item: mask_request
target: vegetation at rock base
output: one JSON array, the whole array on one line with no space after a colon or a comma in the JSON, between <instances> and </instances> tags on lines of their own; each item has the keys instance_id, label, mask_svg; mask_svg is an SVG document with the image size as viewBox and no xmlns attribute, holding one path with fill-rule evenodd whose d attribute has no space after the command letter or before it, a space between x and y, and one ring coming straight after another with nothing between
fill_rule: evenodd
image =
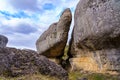
<instances>
[{"instance_id":1,"label":"vegetation at rock base","mask_svg":"<svg viewBox=\"0 0 120 80\"><path fill-rule=\"evenodd\" d=\"M69 80L80 80L84 78L87 78L89 80L120 80L120 77L119 76L115 76L107 74L93 73L89 74L91 73L87 74L88 73L84 74L80 74L77 70L77 72L73 72L69 73Z\"/></svg>"},{"instance_id":2,"label":"vegetation at rock base","mask_svg":"<svg viewBox=\"0 0 120 80\"><path fill-rule=\"evenodd\" d=\"M0 77L0 80L59 80L57 78L43 75L39 74L34 75L36 74L32 75L28 75L19 77L10 78L12 77Z\"/></svg>"},{"instance_id":3,"label":"vegetation at rock base","mask_svg":"<svg viewBox=\"0 0 120 80\"><path fill-rule=\"evenodd\" d=\"M120 76L114 76L106 74L99 74L95 73L87 74L88 73L84 74L79 73L81 72L76 71L74 72L70 72L69 75L69 80L80 80L84 78L87 78L89 80L120 80L120 78L117 78ZM0 77L0 80L60 80L54 77L47 76L39 74L34 75L36 74L32 75L30 75L18 77L13 78L7 77Z\"/></svg>"},{"instance_id":4,"label":"vegetation at rock base","mask_svg":"<svg viewBox=\"0 0 120 80\"><path fill-rule=\"evenodd\" d=\"M69 47L69 45L66 45L65 49L64 50L64 56L61 58L65 60L68 59L68 55L67 55Z\"/></svg>"}]
</instances>

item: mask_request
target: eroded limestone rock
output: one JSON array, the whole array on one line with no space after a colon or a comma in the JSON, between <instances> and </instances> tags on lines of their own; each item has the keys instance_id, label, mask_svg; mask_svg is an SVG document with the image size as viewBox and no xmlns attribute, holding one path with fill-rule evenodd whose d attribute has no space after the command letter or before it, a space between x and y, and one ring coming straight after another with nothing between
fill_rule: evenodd
<instances>
[{"instance_id":1,"label":"eroded limestone rock","mask_svg":"<svg viewBox=\"0 0 120 80\"><path fill-rule=\"evenodd\" d=\"M119 73L120 69L120 0L80 0L77 6L75 13L74 30L72 35L73 35L71 44L70 53L71 53L73 57L74 58L69 61L73 62L71 64L75 66L74 68L86 70L90 71L101 72L106 72L115 71Z\"/></svg>"},{"instance_id":2,"label":"eroded limestone rock","mask_svg":"<svg viewBox=\"0 0 120 80\"><path fill-rule=\"evenodd\" d=\"M55 58L63 55L64 53L64 49L66 45L68 37L68 34L72 18L72 15L70 9L65 9L61 16L59 21L56 23L52 23L54 24L50 25L49 29L44 32L37 41L36 44L37 49L38 53L47 57L51 58Z\"/></svg>"}]
</instances>

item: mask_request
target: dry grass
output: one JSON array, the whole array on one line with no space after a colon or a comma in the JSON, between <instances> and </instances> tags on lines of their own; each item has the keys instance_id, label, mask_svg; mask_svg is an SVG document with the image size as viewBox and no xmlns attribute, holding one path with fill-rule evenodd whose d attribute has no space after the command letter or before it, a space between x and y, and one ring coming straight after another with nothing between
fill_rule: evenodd
<instances>
[{"instance_id":1,"label":"dry grass","mask_svg":"<svg viewBox=\"0 0 120 80\"><path fill-rule=\"evenodd\" d=\"M87 78L88 80L120 80L120 78L118 79L118 76L107 75L109 74L106 75L93 73L94 74L82 74L79 72L70 72L69 75L69 80L79 80L83 78ZM18 77L12 78L8 77L10 78L6 77L8 78L2 77L0 77L0 80L60 80L54 77L46 76L39 74L35 74L37 75L30 75Z\"/></svg>"},{"instance_id":2,"label":"dry grass","mask_svg":"<svg viewBox=\"0 0 120 80\"><path fill-rule=\"evenodd\" d=\"M0 77L0 80L58 80L58 79L54 77L46 76L39 74L34 75L36 74L32 75L30 75L18 77L10 78L12 77Z\"/></svg>"}]
</instances>

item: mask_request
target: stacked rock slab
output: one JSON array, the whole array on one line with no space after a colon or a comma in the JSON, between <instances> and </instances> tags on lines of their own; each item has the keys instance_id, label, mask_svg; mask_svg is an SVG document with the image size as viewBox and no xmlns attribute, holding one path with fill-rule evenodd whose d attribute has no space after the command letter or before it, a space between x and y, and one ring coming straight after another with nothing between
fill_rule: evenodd
<instances>
[{"instance_id":1,"label":"stacked rock slab","mask_svg":"<svg viewBox=\"0 0 120 80\"><path fill-rule=\"evenodd\" d=\"M68 75L67 71L65 71L62 67L58 65L53 62L50 61L45 57L41 55L40 55L36 52L32 50L22 50L14 48L10 48L6 47L4 48L0 48L0 75L5 76L9 76L13 77L25 75L40 73L44 75L48 75L52 76L57 77L61 80L68 80Z\"/></svg>"},{"instance_id":2,"label":"stacked rock slab","mask_svg":"<svg viewBox=\"0 0 120 80\"><path fill-rule=\"evenodd\" d=\"M70 52L72 54L73 58L70 59L70 60L72 67L73 70L76 69L87 71L111 73L113 72L120 73L120 0L80 0L77 6L75 13L75 17L73 34L71 43Z\"/></svg>"},{"instance_id":3,"label":"stacked rock slab","mask_svg":"<svg viewBox=\"0 0 120 80\"><path fill-rule=\"evenodd\" d=\"M1 48L6 47L6 46L8 42L8 38L2 35L0 35L0 46Z\"/></svg>"},{"instance_id":4,"label":"stacked rock slab","mask_svg":"<svg viewBox=\"0 0 120 80\"><path fill-rule=\"evenodd\" d=\"M49 58L54 58L59 57L63 55L64 55L64 49L66 45L68 37L68 34L72 18L72 16L71 12L69 8L65 9L60 18L60 20L56 23L52 23L54 24L50 25L49 29L44 32L37 41L36 44L37 49L38 53L43 55Z\"/></svg>"}]
</instances>

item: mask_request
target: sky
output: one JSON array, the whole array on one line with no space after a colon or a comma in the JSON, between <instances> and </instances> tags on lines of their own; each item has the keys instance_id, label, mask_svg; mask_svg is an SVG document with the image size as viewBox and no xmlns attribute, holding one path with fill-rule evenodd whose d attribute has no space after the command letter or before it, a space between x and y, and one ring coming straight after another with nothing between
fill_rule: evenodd
<instances>
[{"instance_id":1,"label":"sky","mask_svg":"<svg viewBox=\"0 0 120 80\"><path fill-rule=\"evenodd\" d=\"M72 13L73 14L74 14L75 8L79 0L0 0L0 33L1 35L5 35L9 40L7 46L10 47L14 47L22 49L24 48L27 49L31 49L36 50L36 46L35 45L36 41L44 31L48 29L49 26L53 23L58 21L60 17L60 16L64 9L69 8L71 9ZM74 24L74 22L73 22L72 21L71 29L69 34L69 38L72 31L72 28ZM74 21L74 18L73 20Z\"/></svg>"}]
</instances>

